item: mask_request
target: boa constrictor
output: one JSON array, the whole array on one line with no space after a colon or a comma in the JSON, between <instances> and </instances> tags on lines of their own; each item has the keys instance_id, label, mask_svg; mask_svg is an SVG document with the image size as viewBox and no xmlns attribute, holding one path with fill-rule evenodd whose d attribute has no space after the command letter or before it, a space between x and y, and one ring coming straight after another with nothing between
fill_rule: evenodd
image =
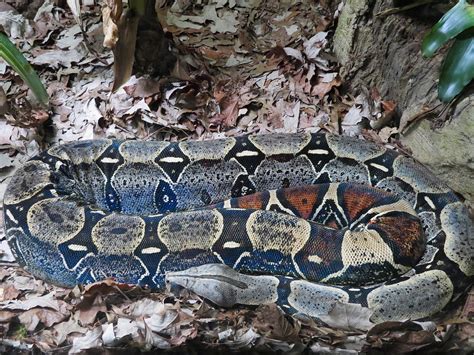
<instances>
[{"instance_id":1,"label":"boa constrictor","mask_svg":"<svg viewBox=\"0 0 474 355\"><path fill-rule=\"evenodd\" d=\"M465 206L449 188L412 159L380 146L348 137L318 134L272 134L208 141L187 141L178 143L102 140L81 141L53 147L28 161L10 180L4 199L4 214L7 238L19 263L34 275L56 284L68 286L114 276L118 281L163 288L166 274L177 283L196 289L201 287L219 295L212 300L223 305L277 303L289 313L299 312L315 317L329 313L336 302L356 303L371 309L373 322L398 319L418 319L437 313L471 284L474 273L474 245L473 226Z\"/></svg>"}]
</instances>

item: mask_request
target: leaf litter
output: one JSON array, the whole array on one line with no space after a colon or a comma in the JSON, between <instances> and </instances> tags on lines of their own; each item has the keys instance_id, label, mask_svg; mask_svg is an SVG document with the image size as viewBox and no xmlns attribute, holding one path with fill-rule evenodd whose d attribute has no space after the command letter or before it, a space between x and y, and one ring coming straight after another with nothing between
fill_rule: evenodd
<instances>
[{"instance_id":1,"label":"leaf litter","mask_svg":"<svg viewBox=\"0 0 474 355\"><path fill-rule=\"evenodd\" d=\"M343 82L330 49L335 20L341 9L307 1L213 0L198 2L184 1L156 1L156 11L165 35L162 46L170 49L168 60L151 76L138 70L115 93L110 92L114 81L112 48L117 40L118 29L114 26L122 11L113 0L101 7L90 2L74 11L56 6L54 1L46 1L35 10L34 20L7 4L0 4L0 25L39 72L50 96L51 107L48 112L40 109L25 84L0 59L0 201L10 176L29 158L54 143L105 137L171 140L216 138L253 133L311 131L323 131L356 136L391 146L398 146L393 136L407 125L404 121L399 128L394 118L396 103L382 98L375 87L354 95L342 91ZM365 308L339 304L322 320L287 316L275 305L224 309L211 304L189 291L155 293L136 287L105 280L89 286L66 289L37 280L16 265L2 230L0 235L0 352L6 350L80 353L103 347L116 350L133 347L142 351L157 349L219 349L223 346L236 351L251 349L266 351L354 354L361 352L444 352L474 348L473 302L472 291L462 309L451 310L428 322L387 322L373 326L368 321L370 315Z\"/></svg>"}]
</instances>

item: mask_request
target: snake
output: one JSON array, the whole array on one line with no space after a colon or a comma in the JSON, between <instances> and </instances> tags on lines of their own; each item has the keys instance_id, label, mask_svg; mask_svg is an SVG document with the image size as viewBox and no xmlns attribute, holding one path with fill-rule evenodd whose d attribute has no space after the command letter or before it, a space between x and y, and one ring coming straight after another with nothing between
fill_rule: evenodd
<instances>
[{"instance_id":1,"label":"snake","mask_svg":"<svg viewBox=\"0 0 474 355\"><path fill-rule=\"evenodd\" d=\"M424 166L402 153L361 139L326 133L274 133L208 140L172 142L104 139L77 141L53 146L29 160L12 175L4 196L4 220L7 240L19 264L33 276L64 287L96 282L106 278L160 290L173 280L192 289L203 288L217 295L212 301L224 305L253 305L275 303L288 313L318 317L329 314L336 304L357 304L370 310L372 322L426 318L443 310L461 296L474 282L474 241L473 224L463 200Z\"/></svg>"}]
</instances>

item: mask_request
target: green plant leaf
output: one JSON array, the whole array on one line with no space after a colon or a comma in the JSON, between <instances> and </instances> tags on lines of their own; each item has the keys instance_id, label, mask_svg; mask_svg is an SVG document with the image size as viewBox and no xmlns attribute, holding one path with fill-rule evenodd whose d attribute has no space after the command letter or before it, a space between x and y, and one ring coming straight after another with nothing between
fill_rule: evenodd
<instances>
[{"instance_id":1,"label":"green plant leaf","mask_svg":"<svg viewBox=\"0 0 474 355\"><path fill-rule=\"evenodd\" d=\"M474 77L474 30L468 30L457 38L450 49L446 57L442 66L438 88L438 96L443 102L447 102L451 100L462 91L462 90Z\"/></svg>"},{"instance_id":2,"label":"green plant leaf","mask_svg":"<svg viewBox=\"0 0 474 355\"><path fill-rule=\"evenodd\" d=\"M444 15L424 38L422 46L422 52L424 56L429 57L433 56L436 51L448 41L467 29L474 26L474 6L467 3L466 0L459 0L457 4Z\"/></svg>"},{"instance_id":3,"label":"green plant leaf","mask_svg":"<svg viewBox=\"0 0 474 355\"><path fill-rule=\"evenodd\" d=\"M39 77L35 71L25 58L23 55L9 39L5 34L0 32L0 55L20 76L28 85L40 103L46 107L47 107L49 102L48 95Z\"/></svg>"}]
</instances>

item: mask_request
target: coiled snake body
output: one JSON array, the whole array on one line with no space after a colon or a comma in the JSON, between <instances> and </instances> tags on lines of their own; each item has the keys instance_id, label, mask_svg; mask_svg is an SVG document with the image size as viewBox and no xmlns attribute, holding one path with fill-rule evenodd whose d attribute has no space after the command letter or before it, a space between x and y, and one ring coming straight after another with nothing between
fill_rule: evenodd
<instances>
[{"instance_id":1,"label":"coiled snake body","mask_svg":"<svg viewBox=\"0 0 474 355\"><path fill-rule=\"evenodd\" d=\"M474 273L474 244L473 227L466 208L453 192L426 169L409 158L389 149L348 137L318 134L271 134L200 142L189 141L178 143L103 140L81 141L53 147L30 160L16 172L9 183L4 199L6 234L16 258L30 273L54 283L67 286L113 277L119 281L163 288L167 272L191 286L198 281L219 289L222 284L222 304L255 304L276 302L286 310L316 316L328 313L336 302L358 303L373 310L372 321L422 318L438 312L471 284ZM215 263L229 265L240 274L218 267L211 270L214 281L207 281L199 266Z\"/></svg>"}]
</instances>

